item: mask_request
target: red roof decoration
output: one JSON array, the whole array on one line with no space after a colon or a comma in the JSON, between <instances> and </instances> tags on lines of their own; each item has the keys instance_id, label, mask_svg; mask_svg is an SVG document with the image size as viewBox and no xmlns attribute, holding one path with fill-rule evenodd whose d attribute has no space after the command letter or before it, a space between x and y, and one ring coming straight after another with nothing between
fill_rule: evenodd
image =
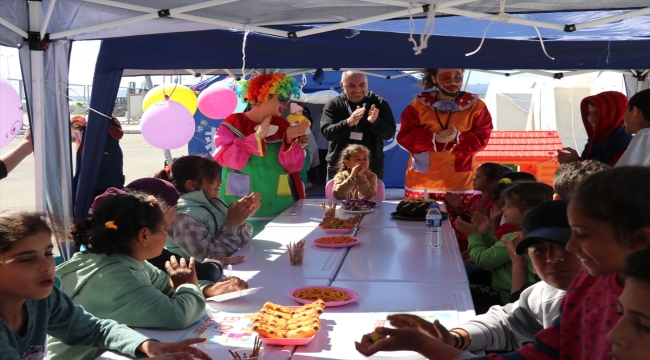
<instances>
[{"instance_id":1,"label":"red roof decoration","mask_svg":"<svg viewBox=\"0 0 650 360\"><path fill-rule=\"evenodd\" d=\"M561 149L563 146L557 131L492 131L488 144L485 149L476 155L477 161L485 160L485 158L496 159L531 159L547 160L555 156L557 149Z\"/></svg>"}]
</instances>

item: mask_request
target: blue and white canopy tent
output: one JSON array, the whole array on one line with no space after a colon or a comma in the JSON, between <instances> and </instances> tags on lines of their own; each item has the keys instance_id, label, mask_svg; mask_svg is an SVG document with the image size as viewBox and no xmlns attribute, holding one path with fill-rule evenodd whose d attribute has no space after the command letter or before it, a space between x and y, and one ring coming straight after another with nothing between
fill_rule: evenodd
<instances>
[{"instance_id":1,"label":"blue and white canopy tent","mask_svg":"<svg viewBox=\"0 0 650 360\"><path fill-rule=\"evenodd\" d=\"M26 1L0 0L0 45L19 47L35 147L37 208L52 212L66 220L70 219L74 202L75 216L84 217L89 206L108 124L100 115L91 112L86 135L90 146L84 149L77 192L73 195L68 123L68 102L65 97L71 41L103 38L94 81L91 107L105 113L111 110L122 74L127 70L216 69L238 69L242 67L241 51L244 31L249 31L246 48L246 68L313 71L318 68L395 69L406 70L424 67L462 67L492 70L507 69L587 70L618 69L638 75L650 67L649 7L646 0L558 1L531 2L522 0L458 0L415 3L405 0L108 0ZM467 36L468 26L453 25L453 18L438 18L432 23L433 16L452 15L495 21L489 31L480 51L473 56L464 56L478 47L482 35L476 30ZM535 26L542 32L546 51L555 61L546 56L536 35L518 25ZM409 36L420 46L425 42L429 47L416 56ZM412 32L408 20L382 21L390 19L408 19L428 16L428 20L414 20ZM437 35L423 42L434 24ZM517 26L503 33L498 29ZM202 50L202 56L195 55L197 48ZM488 21L477 21L487 28Z\"/></svg>"}]
</instances>

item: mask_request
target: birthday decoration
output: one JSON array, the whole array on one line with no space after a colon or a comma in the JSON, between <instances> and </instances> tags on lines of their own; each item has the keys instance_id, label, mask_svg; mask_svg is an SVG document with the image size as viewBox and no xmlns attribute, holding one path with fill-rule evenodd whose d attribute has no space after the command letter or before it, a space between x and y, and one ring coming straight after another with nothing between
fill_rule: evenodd
<instances>
[{"instance_id":1,"label":"birthday decoration","mask_svg":"<svg viewBox=\"0 0 650 360\"><path fill-rule=\"evenodd\" d=\"M2 148L12 141L18 133L22 126L23 120L23 113L22 102L20 96L9 82L0 76L0 148Z\"/></svg>"},{"instance_id":2,"label":"birthday decoration","mask_svg":"<svg viewBox=\"0 0 650 360\"><path fill-rule=\"evenodd\" d=\"M213 119L222 119L233 113L237 108L239 99L233 89L223 84L216 83L202 91L198 97L198 108L206 117Z\"/></svg>"},{"instance_id":3,"label":"birthday decoration","mask_svg":"<svg viewBox=\"0 0 650 360\"><path fill-rule=\"evenodd\" d=\"M170 97L168 100L174 101L182 105L193 115L196 111L198 104L197 97L193 90L183 85L175 84L166 84L157 86L150 90L145 96L142 105L143 111L146 111L149 107L158 102L166 100L165 95Z\"/></svg>"},{"instance_id":4,"label":"birthday decoration","mask_svg":"<svg viewBox=\"0 0 650 360\"><path fill-rule=\"evenodd\" d=\"M155 103L148 107L144 113L141 120L141 132L146 141L153 146L162 149L175 149L184 146L193 138L195 123L193 116L184 105L175 101L168 100Z\"/></svg>"}]
</instances>

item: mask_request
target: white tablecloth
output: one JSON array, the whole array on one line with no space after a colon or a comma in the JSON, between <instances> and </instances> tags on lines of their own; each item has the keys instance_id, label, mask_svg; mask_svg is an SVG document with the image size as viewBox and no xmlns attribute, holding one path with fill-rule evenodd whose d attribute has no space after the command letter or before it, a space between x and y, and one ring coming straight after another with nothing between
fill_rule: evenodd
<instances>
[{"instance_id":1,"label":"white tablecloth","mask_svg":"<svg viewBox=\"0 0 650 360\"><path fill-rule=\"evenodd\" d=\"M339 202L335 200L319 199L301 199L283 213L270 222L266 227L317 227L324 217L324 213L321 204L331 202ZM354 216L353 214L347 214L338 204L335 214L336 217L343 218L348 218ZM296 215L287 215L293 212Z\"/></svg>"},{"instance_id":2,"label":"white tablecloth","mask_svg":"<svg viewBox=\"0 0 650 360\"><path fill-rule=\"evenodd\" d=\"M456 239L451 228L443 229L442 238L442 247L437 249L425 247L426 228L382 228L364 227L363 223L356 236L362 243L351 248L335 280L382 281L401 281L434 282L444 281L459 282L468 282L467 277Z\"/></svg>"}]
</instances>

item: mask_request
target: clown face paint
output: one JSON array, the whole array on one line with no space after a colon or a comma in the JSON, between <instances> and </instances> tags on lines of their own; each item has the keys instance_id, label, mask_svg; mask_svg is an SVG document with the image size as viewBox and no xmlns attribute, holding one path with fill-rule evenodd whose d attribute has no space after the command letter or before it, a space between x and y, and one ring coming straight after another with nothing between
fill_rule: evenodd
<instances>
[{"instance_id":1,"label":"clown face paint","mask_svg":"<svg viewBox=\"0 0 650 360\"><path fill-rule=\"evenodd\" d=\"M453 97L457 96L462 86L463 82L463 70L459 68L442 68L438 69L438 73L433 80L437 86L441 93L447 96Z\"/></svg>"}]
</instances>

